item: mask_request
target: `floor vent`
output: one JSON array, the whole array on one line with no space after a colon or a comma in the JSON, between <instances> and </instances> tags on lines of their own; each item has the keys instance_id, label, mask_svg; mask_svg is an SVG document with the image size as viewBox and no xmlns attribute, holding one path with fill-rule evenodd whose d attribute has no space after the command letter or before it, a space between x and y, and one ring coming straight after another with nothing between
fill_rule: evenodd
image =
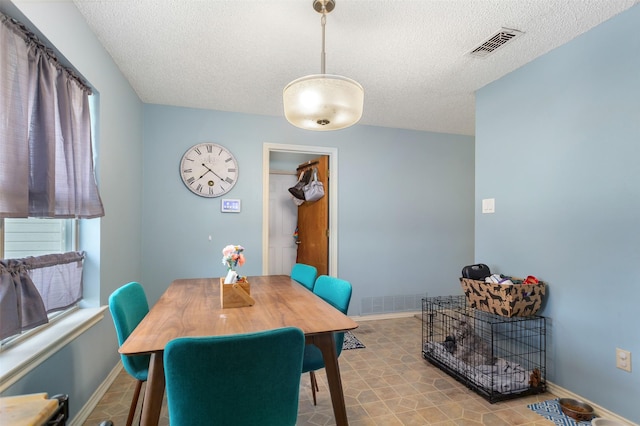
<instances>
[{"instance_id":1,"label":"floor vent","mask_svg":"<svg viewBox=\"0 0 640 426\"><path fill-rule=\"evenodd\" d=\"M501 28L500 30L490 37L480 45L472 50L469 54L470 55L475 57L484 58L496 51L499 48L503 46L508 42L523 34L521 31L507 28Z\"/></svg>"}]
</instances>

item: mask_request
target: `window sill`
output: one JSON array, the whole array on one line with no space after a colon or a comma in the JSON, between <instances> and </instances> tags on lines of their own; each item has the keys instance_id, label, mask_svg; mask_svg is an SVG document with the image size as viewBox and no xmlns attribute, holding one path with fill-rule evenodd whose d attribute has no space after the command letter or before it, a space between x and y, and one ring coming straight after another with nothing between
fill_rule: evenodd
<instances>
[{"instance_id":1,"label":"window sill","mask_svg":"<svg viewBox=\"0 0 640 426\"><path fill-rule=\"evenodd\" d=\"M108 308L104 306L97 308L88 308L80 309L55 323L23 342L0 353L0 393L26 375L56 352L104 318L104 311Z\"/></svg>"}]
</instances>

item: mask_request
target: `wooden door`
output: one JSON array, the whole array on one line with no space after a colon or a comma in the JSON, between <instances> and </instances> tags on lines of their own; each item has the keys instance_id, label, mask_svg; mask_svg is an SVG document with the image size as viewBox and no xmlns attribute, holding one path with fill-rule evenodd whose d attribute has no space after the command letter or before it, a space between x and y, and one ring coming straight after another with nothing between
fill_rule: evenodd
<instances>
[{"instance_id":1,"label":"wooden door","mask_svg":"<svg viewBox=\"0 0 640 426\"><path fill-rule=\"evenodd\" d=\"M325 196L314 202L305 202L298 207L298 237L297 262L311 265L317 268L318 275L328 275L329 220L329 196L328 192L329 186L329 156L322 156L300 165L297 170L297 174L306 169L316 167L318 171L318 180L322 182L325 190Z\"/></svg>"}]
</instances>

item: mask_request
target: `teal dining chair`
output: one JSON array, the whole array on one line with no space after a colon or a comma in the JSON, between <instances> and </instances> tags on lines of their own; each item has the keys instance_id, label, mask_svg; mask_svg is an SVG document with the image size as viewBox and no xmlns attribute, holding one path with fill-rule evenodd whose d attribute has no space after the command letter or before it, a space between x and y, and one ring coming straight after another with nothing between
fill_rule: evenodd
<instances>
[{"instance_id":1,"label":"teal dining chair","mask_svg":"<svg viewBox=\"0 0 640 426\"><path fill-rule=\"evenodd\" d=\"M257 332L222 336L184 337L173 339L165 346L164 363L169 422L171 426L226 425L269 425L278 426L295 425L297 418L302 361L305 343L305 338L302 330L293 326Z\"/></svg>"},{"instance_id":2,"label":"teal dining chair","mask_svg":"<svg viewBox=\"0 0 640 426\"><path fill-rule=\"evenodd\" d=\"M291 278L303 285L310 290L313 290L317 274L317 269L313 266L305 264L300 263L296 263L292 268L291 273Z\"/></svg>"},{"instance_id":3,"label":"teal dining chair","mask_svg":"<svg viewBox=\"0 0 640 426\"><path fill-rule=\"evenodd\" d=\"M347 314L352 292L352 287L349 281L325 275L322 275L317 278L312 292L343 313ZM315 373L315 371L325 367L322 354L319 348L312 344L306 344L304 353L302 373L310 372L311 387L314 405L317 405L316 396L316 392L319 390ZM344 340L344 332L334 333L334 338L336 346L336 353L339 358L342 351Z\"/></svg>"},{"instance_id":4,"label":"teal dining chair","mask_svg":"<svg viewBox=\"0 0 640 426\"><path fill-rule=\"evenodd\" d=\"M109 307L116 331L119 346L121 346L149 311L149 307L144 288L137 282L131 282L119 288L110 295L109 300ZM147 381L150 356L146 355L129 356L121 355L121 359L126 372L137 380L132 400L126 425L131 426L133 421L139 397L141 392L142 384Z\"/></svg>"}]
</instances>

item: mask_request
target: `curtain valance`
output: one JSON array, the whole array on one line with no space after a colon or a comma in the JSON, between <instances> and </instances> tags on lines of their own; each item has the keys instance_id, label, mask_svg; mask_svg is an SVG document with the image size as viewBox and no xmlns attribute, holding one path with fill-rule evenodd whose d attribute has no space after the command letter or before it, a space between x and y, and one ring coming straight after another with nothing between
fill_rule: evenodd
<instances>
[{"instance_id":1,"label":"curtain valance","mask_svg":"<svg viewBox=\"0 0 640 426\"><path fill-rule=\"evenodd\" d=\"M91 91L78 76L60 64L51 50L38 41L37 37L16 21L0 13L0 117L0 183L0 217L32 217L89 218L103 216L104 210L95 180L91 135L91 125L88 95Z\"/></svg>"}]
</instances>

